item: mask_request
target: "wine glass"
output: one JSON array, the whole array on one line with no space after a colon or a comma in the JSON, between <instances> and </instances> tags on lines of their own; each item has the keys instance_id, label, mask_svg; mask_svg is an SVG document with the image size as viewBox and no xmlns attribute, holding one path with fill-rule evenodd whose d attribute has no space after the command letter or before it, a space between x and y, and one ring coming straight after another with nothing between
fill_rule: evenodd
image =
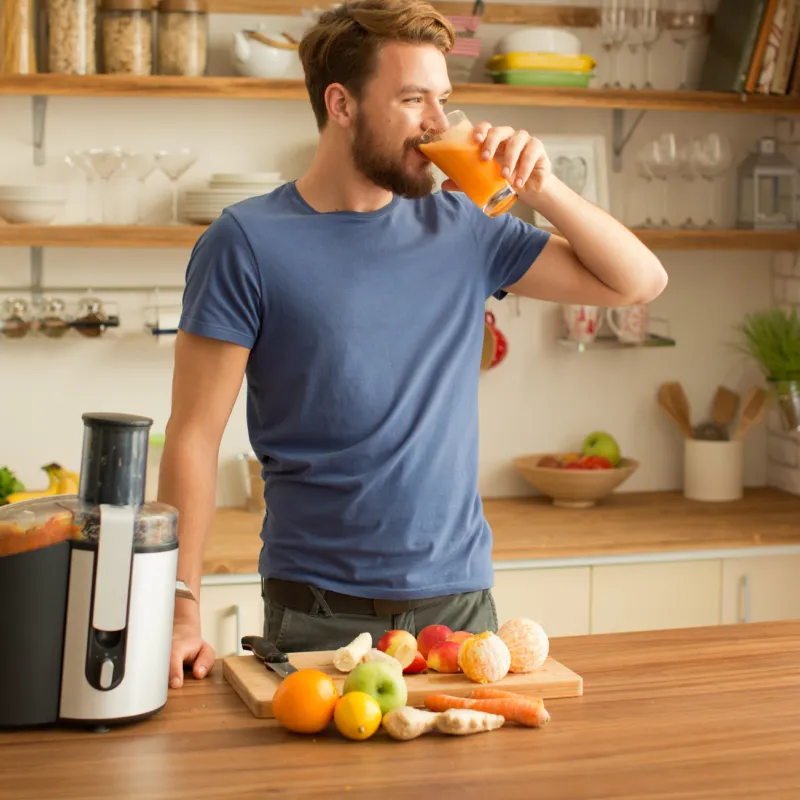
<instances>
[{"instance_id":1,"label":"wine glass","mask_svg":"<svg viewBox=\"0 0 800 800\"><path fill-rule=\"evenodd\" d=\"M110 179L123 163L122 149L118 147L105 148L94 148L87 151L87 156L95 172L104 184L103 191L102 212L104 224L109 221L109 208L108 199Z\"/></svg>"},{"instance_id":2,"label":"wine glass","mask_svg":"<svg viewBox=\"0 0 800 800\"><path fill-rule=\"evenodd\" d=\"M670 31L671 40L682 50L682 78L677 90L689 90L688 75L689 64L688 53L688 46L691 41L703 35L705 24L705 9L701 0L668 0L665 18L665 25Z\"/></svg>"},{"instance_id":3,"label":"wine glass","mask_svg":"<svg viewBox=\"0 0 800 800\"><path fill-rule=\"evenodd\" d=\"M637 14L638 16L637 23L645 56L645 80L643 88L647 90L655 89L651 80L652 72L652 49L660 37L662 29L659 11L659 0L638 0Z\"/></svg>"},{"instance_id":4,"label":"wine glass","mask_svg":"<svg viewBox=\"0 0 800 800\"><path fill-rule=\"evenodd\" d=\"M645 218L640 227L646 229L652 229L658 227L649 212L649 205L648 201L651 194L651 190L654 179L654 176L648 165L645 149L638 153L636 161L636 170L637 176L644 180L646 184L646 198L643 203L643 207Z\"/></svg>"},{"instance_id":5,"label":"wine glass","mask_svg":"<svg viewBox=\"0 0 800 800\"><path fill-rule=\"evenodd\" d=\"M143 219L140 199L143 192L144 183L156 168L156 160L155 156L150 154L132 151L124 151L123 155L125 168L131 170L137 178L140 198L137 202L137 224L143 224Z\"/></svg>"},{"instance_id":6,"label":"wine glass","mask_svg":"<svg viewBox=\"0 0 800 800\"><path fill-rule=\"evenodd\" d=\"M643 37L642 28L640 23L642 18L641 11L637 2L632 2L627 9L627 17L629 25L627 39L627 47L632 57L634 62L638 61L639 48L643 46ZM632 69L629 88L633 90L637 89L635 77L635 73Z\"/></svg>"},{"instance_id":7,"label":"wine glass","mask_svg":"<svg viewBox=\"0 0 800 800\"><path fill-rule=\"evenodd\" d=\"M699 176L699 174L696 169L696 162L694 156L694 141L690 139L680 143L677 155L677 167L676 172L681 178L690 184L689 189L689 196L695 198L695 193L693 185ZM696 229L698 226L691 214L691 203L687 200L686 205L687 215L685 221L679 226L685 229Z\"/></svg>"},{"instance_id":8,"label":"wine glass","mask_svg":"<svg viewBox=\"0 0 800 800\"><path fill-rule=\"evenodd\" d=\"M622 88L621 84L618 79L618 52L627 37L629 32L628 23L628 9L624 4L623 0L603 0L600 15L600 33L603 50L610 55L611 82L607 81L602 88Z\"/></svg>"},{"instance_id":9,"label":"wine glass","mask_svg":"<svg viewBox=\"0 0 800 800\"><path fill-rule=\"evenodd\" d=\"M704 136L696 138L693 145L693 160L697 173L709 186L709 216L703 227L708 229L720 227L714 219L717 214L716 208L718 195L716 179L729 168L732 162L732 149L729 141L721 134L713 132Z\"/></svg>"},{"instance_id":10,"label":"wine glass","mask_svg":"<svg viewBox=\"0 0 800 800\"><path fill-rule=\"evenodd\" d=\"M668 178L676 173L678 166L678 148L675 133L664 133L654 140L645 145L644 152L645 161L654 178L662 182L662 217L659 227L666 228L672 227L669 221L668 196Z\"/></svg>"},{"instance_id":11,"label":"wine glass","mask_svg":"<svg viewBox=\"0 0 800 800\"><path fill-rule=\"evenodd\" d=\"M96 193L97 183L98 176L86 151L81 151L75 150L66 155L64 160L71 167L78 170L84 174L85 178L85 224L92 225L96 223L93 210L94 205L93 200Z\"/></svg>"},{"instance_id":12,"label":"wine glass","mask_svg":"<svg viewBox=\"0 0 800 800\"><path fill-rule=\"evenodd\" d=\"M169 225L175 225L180 224L178 218L178 192L177 181L198 161L198 157L189 147L174 151L160 151L155 154L156 165L167 177L170 181L172 196L172 217Z\"/></svg>"}]
</instances>

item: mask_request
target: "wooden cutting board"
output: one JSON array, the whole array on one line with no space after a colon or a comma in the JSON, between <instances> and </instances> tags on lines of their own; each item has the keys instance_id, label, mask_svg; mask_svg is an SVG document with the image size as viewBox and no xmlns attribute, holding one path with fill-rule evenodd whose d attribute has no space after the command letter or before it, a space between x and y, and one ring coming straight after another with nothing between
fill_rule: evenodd
<instances>
[{"instance_id":1,"label":"wooden cutting board","mask_svg":"<svg viewBox=\"0 0 800 800\"><path fill-rule=\"evenodd\" d=\"M223 658L223 675L257 718L272 718L272 699L281 679L274 671L265 667L253 654ZM583 694L583 678L553 658L548 658L544 665L534 672L525 674L509 674L503 679L491 685L496 688L544 698L576 697ZM466 697L477 685L461 673L445 674L430 672L404 676L408 690L408 705L424 708L424 698L430 694L441 693ZM332 666L333 651L289 653L289 662L298 669L315 668L331 676L340 692L347 676Z\"/></svg>"}]
</instances>

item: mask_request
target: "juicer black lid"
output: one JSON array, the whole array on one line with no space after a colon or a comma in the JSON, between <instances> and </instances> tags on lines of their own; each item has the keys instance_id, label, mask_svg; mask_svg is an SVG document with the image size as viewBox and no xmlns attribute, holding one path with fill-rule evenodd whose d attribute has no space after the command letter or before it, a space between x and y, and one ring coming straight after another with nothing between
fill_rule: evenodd
<instances>
[{"instance_id":1,"label":"juicer black lid","mask_svg":"<svg viewBox=\"0 0 800 800\"><path fill-rule=\"evenodd\" d=\"M144 501L147 455L149 430L153 423L150 418L120 413L84 413L82 417L84 424L83 448L80 479L80 496L86 502L93 505L141 505Z\"/></svg>"}]
</instances>

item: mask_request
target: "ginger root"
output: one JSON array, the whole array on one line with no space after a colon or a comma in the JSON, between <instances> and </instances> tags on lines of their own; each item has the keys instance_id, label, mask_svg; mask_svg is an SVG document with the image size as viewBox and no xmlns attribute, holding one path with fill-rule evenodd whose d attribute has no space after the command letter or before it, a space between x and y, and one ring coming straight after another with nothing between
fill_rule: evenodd
<instances>
[{"instance_id":1,"label":"ginger root","mask_svg":"<svg viewBox=\"0 0 800 800\"><path fill-rule=\"evenodd\" d=\"M501 715L468 709L450 709L445 712L439 713L436 720L436 727L441 733L453 735L464 735L481 732L486 732L498 729L504 724L505 718Z\"/></svg>"},{"instance_id":2,"label":"ginger root","mask_svg":"<svg viewBox=\"0 0 800 800\"><path fill-rule=\"evenodd\" d=\"M347 646L339 648L334 655L333 660L333 666L338 670L346 673L351 671L361 662L372 646L372 635L368 632L360 634L352 641Z\"/></svg>"},{"instance_id":3,"label":"ginger root","mask_svg":"<svg viewBox=\"0 0 800 800\"><path fill-rule=\"evenodd\" d=\"M440 715L433 712L408 706L403 706L390 711L383 717L382 724L392 738L399 740L410 740L436 729L437 721Z\"/></svg>"}]
</instances>

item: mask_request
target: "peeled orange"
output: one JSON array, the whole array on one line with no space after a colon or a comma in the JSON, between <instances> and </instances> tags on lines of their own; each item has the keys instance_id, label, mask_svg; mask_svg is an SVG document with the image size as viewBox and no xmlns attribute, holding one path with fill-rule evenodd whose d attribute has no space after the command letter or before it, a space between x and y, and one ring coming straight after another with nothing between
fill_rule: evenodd
<instances>
[{"instance_id":1,"label":"peeled orange","mask_svg":"<svg viewBox=\"0 0 800 800\"><path fill-rule=\"evenodd\" d=\"M272 700L272 711L277 721L288 730L299 733L317 733L324 729L332 720L339 695L337 688L332 679L323 672L313 669L301 669L287 676L279 685Z\"/></svg>"},{"instance_id":2,"label":"peeled orange","mask_svg":"<svg viewBox=\"0 0 800 800\"><path fill-rule=\"evenodd\" d=\"M465 675L471 680L481 683L489 683L502 679L508 673L511 662L511 657L508 647L499 636L487 631L463 641L458 656L458 663Z\"/></svg>"},{"instance_id":3,"label":"peeled orange","mask_svg":"<svg viewBox=\"0 0 800 800\"><path fill-rule=\"evenodd\" d=\"M528 618L514 618L503 624L498 631L498 636L506 643L511 655L511 661L510 672L515 673L524 673L532 671L543 665L549 653L549 638L540 624Z\"/></svg>"}]
</instances>

